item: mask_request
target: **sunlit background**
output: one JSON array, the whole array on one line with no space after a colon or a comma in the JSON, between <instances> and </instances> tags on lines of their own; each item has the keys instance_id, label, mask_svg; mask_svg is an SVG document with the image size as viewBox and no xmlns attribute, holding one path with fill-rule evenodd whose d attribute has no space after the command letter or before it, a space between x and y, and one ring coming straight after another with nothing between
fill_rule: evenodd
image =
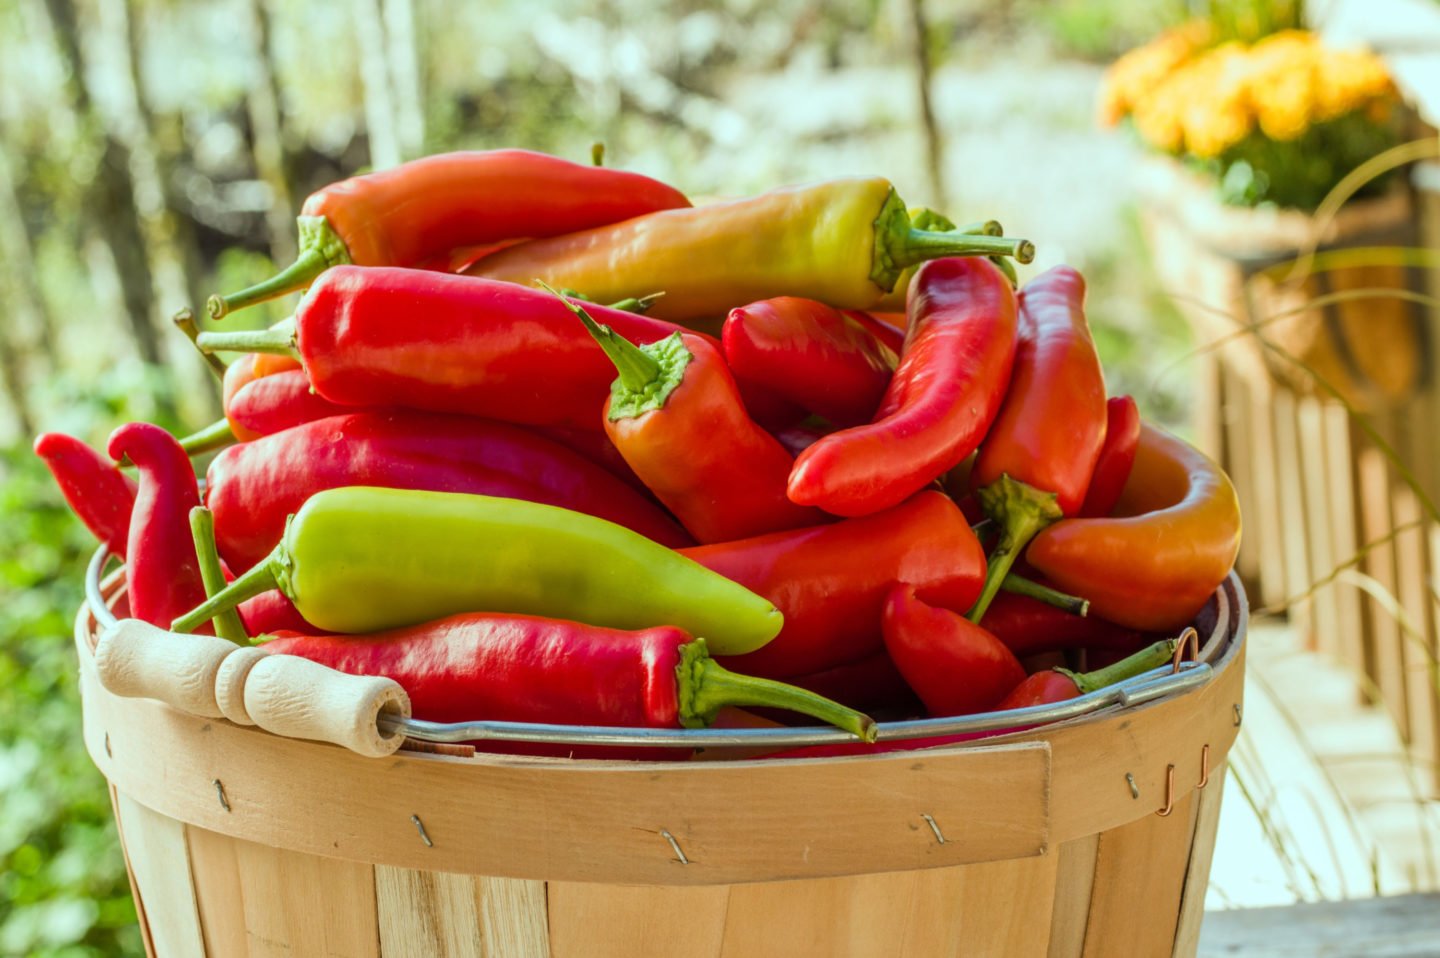
<instances>
[{"instance_id":1,"label":"sunlit background","mask_svg":"<svg viewBox=\"0 0 1440 958\"><path fill-rule=\"evenodd\" d=\"M525 2L222 0L5 0L0 6L0 573L0 954L129 955L142 953L105 785L80 747L73 656L66 638L89 542L28 449L38 430L66 430L98 444L118 422L143 418L188 432L220 415L214 379L168 318L177 310L265 277L295 255L294 215L309 192L349 174L444 150L523 146L583 161L603 142L606 164L646 172L698 197L744 195L791 183L851 174L884 174L910 203L932 205L959 221L994 218L1040 251L1023 276L1063 261L1081 268L1090 284L1089 310L1112 393L1134 393L1145 415L1227 449L1222 420L1242 414L1217 391L1218 373L1184 301L1205 296L1166 268L1154 230L1171 175L1199 176L1207 204L1305 202L1307 216L1344 172L1390 146L1428 135L1408 85L1339 90L1315 68L1312 90L1277 89L1297 58L1229 104L1218 98L1245 45L1303 21L1295 3L988 0L531 0ZM1344 896L1357 891L1277 865L1279 878L1252 903ZM1407 195L1391 246L1419 249L1420 195L1406 166L1379 185ZM1337 539L1330 552L1267 592L1267 601L1291 599L1350 557ZM1219 47L1231 60L1201 69L1159 104L1138 102L1179 63ZM1434 647L1433 579L1421 572L1420 639ZM245 312L234 321L255 327L287 316L293 297ZM1266 158L1319 157L1330 168L1265 172ZM1294 616L1277 641L1315 649L1313 628ZM1159 45L1101 86L1108 65L1160 36ZM1434 886L1434 857L1409 885L1380 891ZM1280 863L1296 854L1256 824ZM1224 333L1254 320L1222 307ZM1325 3L1332 25L1361 4ZM1427 388L1418 373L1406 373L1405 401ZM1265 805L1267 782L1252 775L1253 807ZM1189 99L1216 105L1213 113L1186 118ZM1412 789L1411 818L1434 809ZM1396 347L1413 360L1428 348L1418 340ZM1377 841L1356 839L1362 870ZM1259 587L1263 555L1251 554L1251 581ZM1412 56L1418 34L1398 24ZM1308 135L1303 149L1275 147Z\"/></svg>"}]
</instances>

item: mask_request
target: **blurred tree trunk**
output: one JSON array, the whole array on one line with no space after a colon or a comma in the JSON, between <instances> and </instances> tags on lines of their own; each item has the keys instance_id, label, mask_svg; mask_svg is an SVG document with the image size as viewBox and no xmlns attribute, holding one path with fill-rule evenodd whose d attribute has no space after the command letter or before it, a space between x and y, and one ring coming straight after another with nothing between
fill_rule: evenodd
<instances>
[{"instance_id":1,"label":"blurred tree trunk","mask_svg":"<svg viewBox=\"0 0 1440 958\"><path fill-rule=\"evenodd\" d=\"M933 66L929 55L928 26L924 8L924 0L908 0L911 53L916 73L920 117L925 141L926 163L933 201L938 210L945 211L948 205L943 174L943 141L935 118L932 101Z\"/></svg>"},{"instance_id":2,"label":"blurred tree trunk","mask_svg":"<svg viewBox=\"0 0 1440 958\"><path fill-rule=\"evenodd\" d=\"M364 110L371 164L376 170L396 166L402 159L395 121L395 111L386 56L385 30L379 7L380 0L352 0L351 4L359 49L359 66L364 94Z\"/></svg>"},{"instance_id":3,"label":"blurred tree trunk","mask_svg":"<svg viewBox=\"0 0 1440 958\"><path fill-rule=\"evenodd\" d=\"M59 357L53 331L53 320L39 284L32 242L23 213L9 159L3 148L4 138L0 136L0 256L13 283L10 295L15 307L11 315L18 315L20 322L4 324L13 332L20 326L31 343L26 344L28 353L32 344L44 358L50 371L59 366Z\"/></svg>"},{"instance_id":4,"label":"blurred tree trunk","mask_svg":"<svg viewBox=\"0 0 1440 958\"><path fill-rule=\"evenodd\" d=\"M130 153L123 143L96 116L86 82L86 62L79 43L79 24L73 0L44 0L62 61L66 68L69 99L83 126L90 128L101 141L101 155L85 202L84 219L98 230L112 255L132 338L137 352L146 363L159 366L162 352L152 318L154 303L151 266L146 251L145 239L134 197L135 187L130 168Z\"/></svg>"},{"instance_id":5,"label":"blurred tree trunk","mask_svg":"<svg viewBox=\"0 0 1440 958\"><path fill-rule=\"evenodd\" d=\"M403 159L411 159L421 155L425 148L425 129L424 102L421 90L420 69L421 56L418 48L414 5L412 0L382 0L388 58L391 69L393 87L398 105L398 140Z\"/></svg>"},{"instance_id":6,"label":"blurred tree trunk","mask_svg":"<svg viewBox=\"0 0 1440 958\"><path fill-rule=\"evenodd\" d=\"M297 253L294 217L297 213L287 174L284 150L280 90L271 44L271 20L267 0L247 0L254 76L248 87L246 106L252 133L252 153L258 175L271 188L272 200L266 219L271 259L281 265L292 262Z\"/></svg>"},{"instance_id":7,"label":"blurred tree trunk","mask_svg":"<svg viewBox=\"0 0 1440 958\"><path fill-rule=\"evenodd\" d=\"M13 341L12 330L8 324L0 324L0 385L12 409L21 437L32 437L36 433L34 416L30 406L23 366L22 351ZM8 296L0 296L0 309L8 309L10 304ZM7 291L0 288L0 294Z\"/></svg>"}]
</instances>

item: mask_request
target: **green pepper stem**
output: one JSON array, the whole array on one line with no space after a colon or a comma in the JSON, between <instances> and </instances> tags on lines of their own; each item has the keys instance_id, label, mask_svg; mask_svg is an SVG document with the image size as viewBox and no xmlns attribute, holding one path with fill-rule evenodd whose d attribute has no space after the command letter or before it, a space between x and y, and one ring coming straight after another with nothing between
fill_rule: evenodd
<instances>
[{"instance_id":1,"label":"green pepper stem","mask_svg":"<svg viewBox=\"0 0 1440 958\"><path fill-rule=\"evenodd\" d=\"M179 440L181 446L188 455L192 457L231 445L238 441L232 430L228 420L222 418L216 422Z\"/></svg>"},{"instance_id":2,"label":"green pepper stem","mask_svg":"<svg viewBox=\"0 0 1440 958\"><path fill-rule=\"evenodd\" d=\"M199 349L197 341L200 331L192 310L187 307L176 312L172 318L174 324L191 342L215 374L223 381L228 367L216 356Z\"/></svg>"},{"instance_id":3,"label":"green pepper stem","mask_svg":"<svg viewBox=\"0 0 1440 958\"><path fill-rule=\"evenodd\" d=\"M1037 533L1063 515L1056 501L1057 494L1042 492L1003 473L1000 478L976 493L988 516L1000 524L999 538L988 559L985 583L981 595L966 617L978 624L1022 550Z\"/></svg>"},{"instance_id":4,"label":"green pepper stem","mask_svg":"<svg viewBox=\"0 0 1440 958\"><path fill-rule=\"evenodd\" d=\"M226 587L225 577L215 543L213 515L206 507L197 506L191 510L189 518L202 580L208 599ZM249 645L249 638L239 614L233 607L218 614L213 620L217 636L240 645Z\"/></svg>"},{"instance_id":5,"label":"green pepper stem","mask_svg":"<svg viewBox=\"0 0 1440 958\"><path fill-rule=\"evenodd\" d=\"M658 362L635 345L613 331L610 327L597 324L584 308L568 299L543 281L536 279L536 284L557 297L573 314L577 316L617 369L620 380L625 389L634 392L641 392L661 377L661 368Z\"/></svg>"},{"instance_id":6,"label":"green pepper stem","mask_svg":"<svg viewBox=\"0 0 1440 958\"><path fill-rule=\"evenodd\" d=\"M215 593L193 610L173 620L172 630L178 632L190 632L207 620L214 618L227 609L233 609L245 600L275 588L278 582L274 564L282 544L274 553Z\"/></svg>"},{"instance_id":7,"label":"green pepper stem","mask_svg":"<svg viewBox=\"0 0 1440 958\"><path fill-rule=\"evenodd\" d=\"M1004 232L1000 222L993 220L972 222L954 228L954 232L991 236L1002 236ZM929 223L923 222L917 217L912 219L913 225L918 228L925 229L935 229Z\"/></svg>"},{"instance_id":8,"label":"green pepper stem","mask_svg":"<svg viewBox=\"0 0 1440 958\"><path fill-rule=\"evenodd\" d=\"M873 742L877 734L875 723L870 717L810 691L780 682L731 672L710 658L704 639L697 639L681 647L681 660L676 669L680 721L686 728L709 727L720 709L727 706L760 706L778 708L805 714L847 731L866 742Z\"/></svg>"},{"instance_id":9,"label":"green pepper stem","mask_svg":"<svg viewBox=\"0 0 1440 958\"><path fill-rule=\"evenodd\" d=\"M1030 263L1034 257L1034 245L1028 240L953 231L929 231L912 227L907 230L885 236L889 259L896 266L903 268L941 257L972 255L989 255L1010 256L1023 263Z\"/></svg>"},{"instance_id":10,"label":"green pepper stem","mask_svg":"<svg viewBox=\"0 0 1440 958\"><path fill-rule=\"evenodd\" d=\"M297 218L300 251L295 261L275 276L234 293L226 295L212 295L207 301L207 310L212 319L219 320L233 311L303 289L328 268L352 262L347 246L324 217L302 217Z\"/></svg>"},{"instance_id":11,"label":"green pepper stem","mask_svg":"<svg viewBox=\"0 0 1440 958\"><path fill-rule=\"evenodd\" d=\"M606 149L604 141L598 141L591 144L591 158L592 166L597 167L603 167Z\"/></svg>"},{"instance_id":12,"label":"green pepper stem","mask_svg":"<svg viewBox=\"0 0 1440 958\"><path fill-rule=\"evenodd\" d=\"M608 305L608 308L630 312L643 315L658 301L665 295L663 291L639 297L628 297Z\"/></svg>"},{"instance_id":13,"label":"green pepper stem","mask_svg":"<svg viewBox=\"0 0 1440 958\"><path fill-rule=\"evenodd\" d=\"M1088 599L1064 593L1011 572L1001 581L1000 590L1028 597L1058 608L1070 614L1082 617L1088 615L1090 603Z\"/></svg>"},{"instance_id":14,"label":"green pepper stem","mask_svg":"<svg viewBox=\"0 0 1440 958\"><path fill-rule=\"evenodd\" d=\"M1178 643L1174 638L1159 641L1126 658L1100 669L1085 673L1064 672L1072 678L1081 694L1086 694L1115 684L1166 664L1172 660Z\"/></svg>"},{"instance_id":15,"label":"green pepper stem","mask_svg":"<svg viewBox=\"0 0 1440 958\"><path fill-rule=\"evenodd\" d=\"M222 351L247 352L287 355L299 359L293 318L266 329L229 332L202 332L197 338L197 346L204 352L218 352Z\"/></svg>"}]
</instances>

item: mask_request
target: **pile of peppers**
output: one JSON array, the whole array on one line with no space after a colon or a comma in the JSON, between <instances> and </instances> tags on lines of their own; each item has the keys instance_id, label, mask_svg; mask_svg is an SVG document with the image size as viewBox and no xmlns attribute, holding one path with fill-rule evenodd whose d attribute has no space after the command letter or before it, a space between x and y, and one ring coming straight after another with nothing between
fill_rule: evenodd
<instances>
[{"instance_id":1,"label":"pile of peppers","mask_svg":"<svg viewBox=\"0 0 1440 958\"><path fill-rule=\"evenodd\" d=\"M960 226L931 210L909 210L882 177L839 179L696 207L676 188L645 176L517 149L441 154L325 187L303 204L298 261L264 284L210 298L211 329L199 332L188 309L176 319L221 375L225 419L182 440L147 422L121 425L102 452L68 435L45 433L34 444L80 519L127 564L128 615L180 632L208 632L358 674L390 675L408 690L416 718L657 727L827 722L853 733L851 752L937 743L874 744L876 719L956 715L1059 701L1156 666L1231 569L1241 533L1235 490L1214 462L1142 418L1132 398L1109 396L1084 311L1084 278L1062 265L1017 285L1011 259L1029 263L1034 249L987 219ZM226 329L227 317L254 303L304 290L291 319L264 331ZM689 753L591 748L562 754L675 760ZM1106 668L1077 674L1090 654Z\"/></svg>"}]
</instances>

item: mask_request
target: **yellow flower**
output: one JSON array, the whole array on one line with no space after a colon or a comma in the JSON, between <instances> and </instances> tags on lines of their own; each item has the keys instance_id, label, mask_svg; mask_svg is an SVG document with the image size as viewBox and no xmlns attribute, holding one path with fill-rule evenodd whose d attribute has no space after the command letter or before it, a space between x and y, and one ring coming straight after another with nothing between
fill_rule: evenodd
<instances>
[{"instance_id":1,"label":"yellow flower","mask_svg":"<svg viewBox=\"0 0 1440 958\"><path fill-rule=\"evenodd\" d=\"M1157 84L1191 58L1210 41L1210 27L1204 20L1196 20L1164 33L1149 43L1128 52L1118 59L1106 72L1100 91L1099 110L1100 121L1106 125L1113 125L1135 110L1139 102L1151 93Z\"/></svg>"}]
</instances>

